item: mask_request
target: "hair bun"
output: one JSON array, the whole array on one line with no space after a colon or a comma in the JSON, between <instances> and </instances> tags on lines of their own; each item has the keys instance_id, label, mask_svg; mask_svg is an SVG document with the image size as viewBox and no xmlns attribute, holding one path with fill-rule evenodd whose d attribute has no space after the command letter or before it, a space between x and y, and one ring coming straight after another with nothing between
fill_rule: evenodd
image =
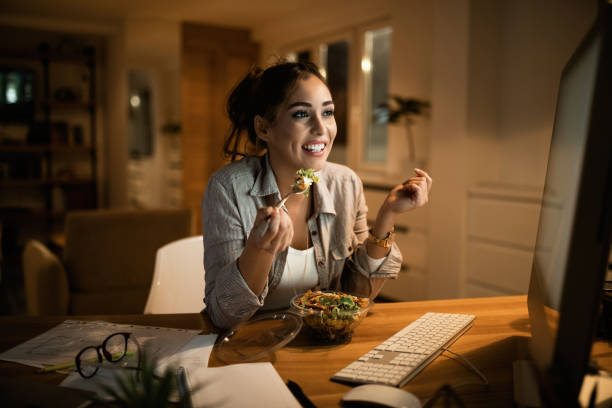
<instances>
[{"instance_id":1,"label":"hair bun","mask_svg":"<svg viewBox=\"0 0 612 408\"><path fill-rule=\"evenodd\" d=\"M253 97L256 91L257 85L264 70L256 67L251 70L238 84L229 96L227 104L227 112L230 120L234 126L241 128L248 128L249 124L248 122L253 110Z\"/></svg>"}]
</instances>

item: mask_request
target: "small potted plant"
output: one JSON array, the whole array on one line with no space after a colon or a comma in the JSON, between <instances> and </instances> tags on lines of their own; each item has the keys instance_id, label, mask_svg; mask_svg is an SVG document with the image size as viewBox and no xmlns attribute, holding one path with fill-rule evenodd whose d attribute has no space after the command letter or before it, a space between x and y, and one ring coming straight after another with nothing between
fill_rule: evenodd
<instances>
[{"instance_id":1,"label":"small potted plant","mask_svg":"<svg viewBox=\"0 0 612 408\"><path fill-rule=\"evenodd\" d=\"M388 102L380 104L374 111L374 120L378 123L390 123L394 124L403 121L405 126L409 153L410 162L414 162L416 158L416 150L411 126L414 121L414 117L426 113L430 106L430 102L414 98L404 97L396 95L391 95Z\"/></svg>"},{"instance_id":2,"label":"small potted plant","mask_svg":"<svg viewBox=\"0 0 612 408\"><path fill-rule=\"evenodd\" d=\"M179 382L176 367L167 366L161 374L156 371L157 362L146 353L143 353L140 369L126 371L114 376L114 384L99 384L105 397L97 400L95 406L107 406L127 408L153 408L172 407L191 408L190 393L197 391L191 390L185 393L179 392Z\"/></svg>"}]
</instances>

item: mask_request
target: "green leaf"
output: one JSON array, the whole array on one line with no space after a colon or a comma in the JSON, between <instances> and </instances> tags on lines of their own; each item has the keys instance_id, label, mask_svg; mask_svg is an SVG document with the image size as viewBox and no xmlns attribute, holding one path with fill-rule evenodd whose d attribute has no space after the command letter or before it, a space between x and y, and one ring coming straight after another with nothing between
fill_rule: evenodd
<instances>
[{"instance_id":1,"label":"green leaf","mask_svg":"<svg viewBox=\"0 0 612 408\"><path fill-rule=\"evenodd\" d=\"M139 373L135 371L113 376L114 385L99 385L102 392L113 399L113 403L117 406L129 408L149 408L173 406L187 406L187 400L184 398L177 403L169 403L169 399L174 393L177 387L176 371L171 367L167 367L160 377L155 373L156 361L145 352L142 354L141 369ZM98 402L105 404L104 400Z\"/></svg>"},{"instance_id":2,"label":"green leaf","mask_svg":"<svg viewBox=\"0 0 612 408\"><path fill-rule=\"evenodd\" d=\"M325 306L327 306L331 304L331 300L328 298L322 298L319 300L319 304Z\"/></svg>"},{"instance_id":3,"label":"green leaf","mask_svg":"<svg viewBox=\"0 0 612 408\"><path fill-rule=\"evenodd\" d=\"M340 301L340 303L346 305L351 306L355 305L354 301L350 297L346 296L341 296Z\"/></svg>"}]
</instances>

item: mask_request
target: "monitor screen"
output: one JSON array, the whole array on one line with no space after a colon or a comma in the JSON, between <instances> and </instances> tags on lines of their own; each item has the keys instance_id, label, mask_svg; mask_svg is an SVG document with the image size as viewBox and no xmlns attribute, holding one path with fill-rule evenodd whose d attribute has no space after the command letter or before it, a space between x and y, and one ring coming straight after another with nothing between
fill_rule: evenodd
<instances>
[{"instance_id":1,"label":"monitor screen","mask_svg":"<svg viewBox=\"0 0 612 408\"><path fill-rule=\"evenodd\" d=\"M611 99L612 83L610 16L610 3L601 6L597 22L589 32L564 69L560 83L537 239L532 269L528 300L532 336L531 351L542 378L546 398L552 398L563 405L574 405L587 367L596 322L600 295L609 253L610 237L612 131Z\"/></svg>"}]
</instances>

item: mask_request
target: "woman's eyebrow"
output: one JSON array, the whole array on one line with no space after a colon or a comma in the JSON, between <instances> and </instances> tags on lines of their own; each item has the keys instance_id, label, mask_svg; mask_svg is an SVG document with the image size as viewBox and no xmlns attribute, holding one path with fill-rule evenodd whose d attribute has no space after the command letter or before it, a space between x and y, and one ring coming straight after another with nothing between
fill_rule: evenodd
<instances>
[{"instance_id":1,"label":"woman's eyebrow","mask_svg":"<svg viewBox=\"0 0 612 408\"><path fill-rule=\"evenodd\" d=\"M288 109L290 109L297 106L311 107L313 106L309 103L307 102L303 102L297 101L299 102L295 102L288 106ZM326 106L334 104L333 103L333 101L329 100L330 101L325 101L322 105L322 106Z\"/></svg>"}]
</instances>

